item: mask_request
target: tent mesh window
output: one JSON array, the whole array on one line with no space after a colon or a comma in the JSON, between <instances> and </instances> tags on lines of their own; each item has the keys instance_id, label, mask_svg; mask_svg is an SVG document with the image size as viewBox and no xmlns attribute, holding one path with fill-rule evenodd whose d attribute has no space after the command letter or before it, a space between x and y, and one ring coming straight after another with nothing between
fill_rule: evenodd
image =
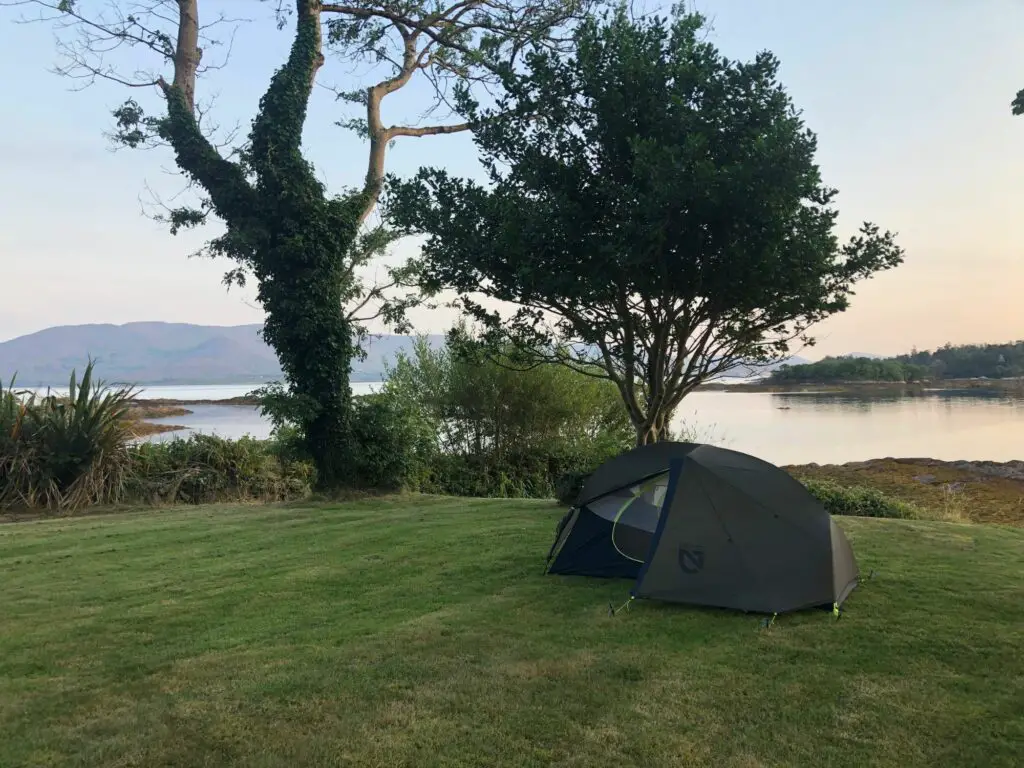
<instances>
[{"instance_id":1,"label":"tent mesh window","mask_svg":"<svg viewBox=\"0 0 1024 768\"><path fill-rule=\"evenodd\" d=\"M620 555L634 562L643 563L647 555L661 512L668 486L669 474L665 472L646 479L637 484L620 489L587 504L587 510L612 523L611 542Z\"/></svg>"}]
</instances>

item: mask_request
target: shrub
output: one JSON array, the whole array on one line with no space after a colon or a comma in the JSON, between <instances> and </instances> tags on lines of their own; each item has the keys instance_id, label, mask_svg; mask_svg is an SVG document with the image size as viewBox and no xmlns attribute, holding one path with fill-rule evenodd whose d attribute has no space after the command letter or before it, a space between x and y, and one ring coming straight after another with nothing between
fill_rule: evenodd
<instances>
[{"instance_id":1,"label":"shrub","mask_svg":"<svg viewBox=\"0 0 1024 768\"><path fill-rule=\"evenodd\" d=\"M353 417L353 436L356 446L354 453L355 470L354 478L359 488L391 491L403 489L419 490L430 461L436 453L436 445L431 432L432 425L422 419L416 411L407 407L399 400L381 395L370 395L356 398Z\"/></svg>"},{"instance_id":2,"label":"shrub","mask_svg":"<svg viewBox=\"0 0 1024 768\"><path fill-rule=\"evenodd\" d=\"M0 506L44 507L62 511L70 511L86 505L116 502L122 498L130 472L131 457L128 445L131 435L126 416L135 394L131 387L110 387L93 378L94 364L89 361L79 382L72 371L67 396L47 395L40 398L26 392L14 392L14 380L7 389L0 389Z\"/></svg>"},{"instance_id":3,"label":"shrub","mask_svg":"<svg viewBox=\"0 0 1024 768\"><path fill-rule=\"evenodd\" d=\"M892 498L875 489L858 486L842 486L830 481L803 479L802 483L823 505L830 514L869 517L900 519L916 519L922 516L921 511L913 504Z\"/></svg>"},{"instance_id":4,"label":"shrub","mask_svg":"<svg viewBox=\"0 0 1024 768\"><path fill-rule=\"evenodd\" d=\"M409 356L400 355L379 398L390 405L411 433L395 443L415 446L416 467L403 465L407 478L404 488L448 495L550 498L558 496L559 479L564 475L588 473L606 459L633 445L634 431L614 385L553 364L525 370L513 370L511 357L472 359L463 356L457 343L436 349L420 338ZM369 461L381 451L367 442L375 433L364 429L359 442Z\"/></svg>"},{"instance_id":5,"label":"shrub","mask_svg":"<svg viewBox=\"0 0 1024 768\"><path fill-rule=\"evenodd\" d=\"M589 458L576 455L550 455L528 452L497 454L438 454L429 463L418 491L456 496L511 498L557 498L559 478L567 474L581 474L580 467L590 467L594 462Z\"/></svg>"},{"instance_id":6,"label":"shrub","mask_svg":"<svg viewBox=\"0 0 1024 768\"><path fill-rule=\"evenodd\" d=\"M178 439L163 443L139 445L135 450L128 496L133 500L152 504L171 503L199 504L220 501L276 501L292 499L309 494L315 472L310 462L282 457L275 441L261 441L246 437L238 440L228 440L214 436L194 434L187 439Z\"/></svg>"}]
</instances>

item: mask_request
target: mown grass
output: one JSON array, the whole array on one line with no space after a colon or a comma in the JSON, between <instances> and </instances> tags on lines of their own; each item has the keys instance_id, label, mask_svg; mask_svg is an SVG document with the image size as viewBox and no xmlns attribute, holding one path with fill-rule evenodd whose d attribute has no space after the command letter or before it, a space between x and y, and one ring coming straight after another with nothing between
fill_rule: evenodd
<instances>
[{"instance_id":1,"label":"mown grass","mask_svg":"<svg viewBox=\"0 0 1024 768\"><path fill-rule=\"evenodd\" d=\"M782 617L767 631L756 616L639 602L610 619L606 607L626 599L628 583L541 575L558 510L549 502L473 501L417 497L328 506L212 507L0 525L0 766L583 766L1017 766L1024 743L1024 530L916 521L842 518L865 574L876 574L853 593L840 621L821 611Z\"/></svg>"}]
</instances>

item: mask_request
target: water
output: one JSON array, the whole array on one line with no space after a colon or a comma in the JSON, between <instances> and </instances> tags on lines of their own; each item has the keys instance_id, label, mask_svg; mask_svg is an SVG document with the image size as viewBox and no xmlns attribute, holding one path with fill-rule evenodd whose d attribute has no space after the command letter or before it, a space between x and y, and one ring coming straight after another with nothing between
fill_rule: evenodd
<instances>
[{"instance_id":1,"label":"water","mask_svg":"<svg viewBox=\"0 0 1024 768\"><path fill-rule=\"evenodd\" d=\"M222 385L178 385L144 386L136 388L138 398L146 400L156 400L160 399L193 401L202 400L223 400L246 396L260 386L256 384L226 384ZM27 391L33 391L39 395L44 395L48 392L58 396L67 394L67 388L54 387L49 389L45 388L27 388ZM357 395L373 391L380 384L374 383L353 383L352 388Z\"/></svg>"},{"instance_id":2,"label":"water","mask_svg":"<svg viewBox=\"0 0 1024 768\"><path fill-rule=\"evenodd\" d=\"M691 428L696 439L747 452L778 464L801 463L838 463L890 456L1004 461L1024 458L1024 397L976 391L964 392L931 392L920 395L891 395L873 396L806 393L779 394L765 393L695 392L686 398L677 415L675 426ZM268 438L271 428L254 407L194 405L192 415L156 421L190 427L188 431L155 435L151 439L163 441L195 431L234 439L247 434L257 438ZM147 387L141 395L145 399L216 400L246 395L253 387L249 385ZM371 392L378 384L353 384L356 394Z\"/></svg>"},{"instance_id":3,"label":"water","mask_svg":"<svg viewBox=\"0 0 1024 768\"><path fill-rule=\"evenodd\" d=\"M258 408L250 406L190 405L186 407L194 413L189 415L146 420L156 424L164 424L185 426L190 429L155 434L145 437L150 442L161 442L186 437L193 432L215 435L225 438L237 439L247 435L261 440L270 437L271 424L260 415Z\"/></svg>"},{"instance_id":4,"label":"water","mask_svg":"<svg viewBox=\"0 0 1024 768\"><path fill-rule=\"evenodd\" d=\"M949 461L960 459L1002 461L1024 459L1024 397L975 392L931 392L915 396L867 396L809 393L774 394L760 393L698 392L685 399L676 419L696 429L698 439L749 453L779 464L820 463L840 463L886 457L926 457Z\"/></svg>"},{"instance_id":5,"label":"water","mask_svg":"<svg viewBox=\"0 0 1024 768\"><path fill-rule=\"evenodd\" d=\"M189 429L151 435L145 438L151 442L161 442L187 436L193 432L216 435L224 438L235 439L246 436L262 439L269 438L271 431L271 423L260 415L258 408L251 406L223 405L186 405L193 414L148 420L155 424L183 425ZM252 385L184 385L180 386L156 386L144 388L139 395L140 399L199 400L223 400L246 396L256 387ZM379 383L352 383L353 394L369 394L379 387Z\"/></svg>"}]
</instances>

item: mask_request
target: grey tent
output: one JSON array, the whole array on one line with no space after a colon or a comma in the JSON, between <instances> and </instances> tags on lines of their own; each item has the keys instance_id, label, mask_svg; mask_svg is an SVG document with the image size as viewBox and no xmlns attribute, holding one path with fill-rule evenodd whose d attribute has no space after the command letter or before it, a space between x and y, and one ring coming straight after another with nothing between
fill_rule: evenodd
<instances>
[{"instance_id":1,"label":"grey tent","mask_svg":"<svg viewBox=\"0 0 1024 768\"><path fill-rule=\"evenodd\" d=\"M804 608L840 605L857 584L858 570L849 541L824 508L798 481L776 466L743 453L702 444L666 442L639 447L605 463L587 479L574 507L562 518L548 557L548 573L634 578L633 597L779 614Z\"/></svg>"}]
</instances>

